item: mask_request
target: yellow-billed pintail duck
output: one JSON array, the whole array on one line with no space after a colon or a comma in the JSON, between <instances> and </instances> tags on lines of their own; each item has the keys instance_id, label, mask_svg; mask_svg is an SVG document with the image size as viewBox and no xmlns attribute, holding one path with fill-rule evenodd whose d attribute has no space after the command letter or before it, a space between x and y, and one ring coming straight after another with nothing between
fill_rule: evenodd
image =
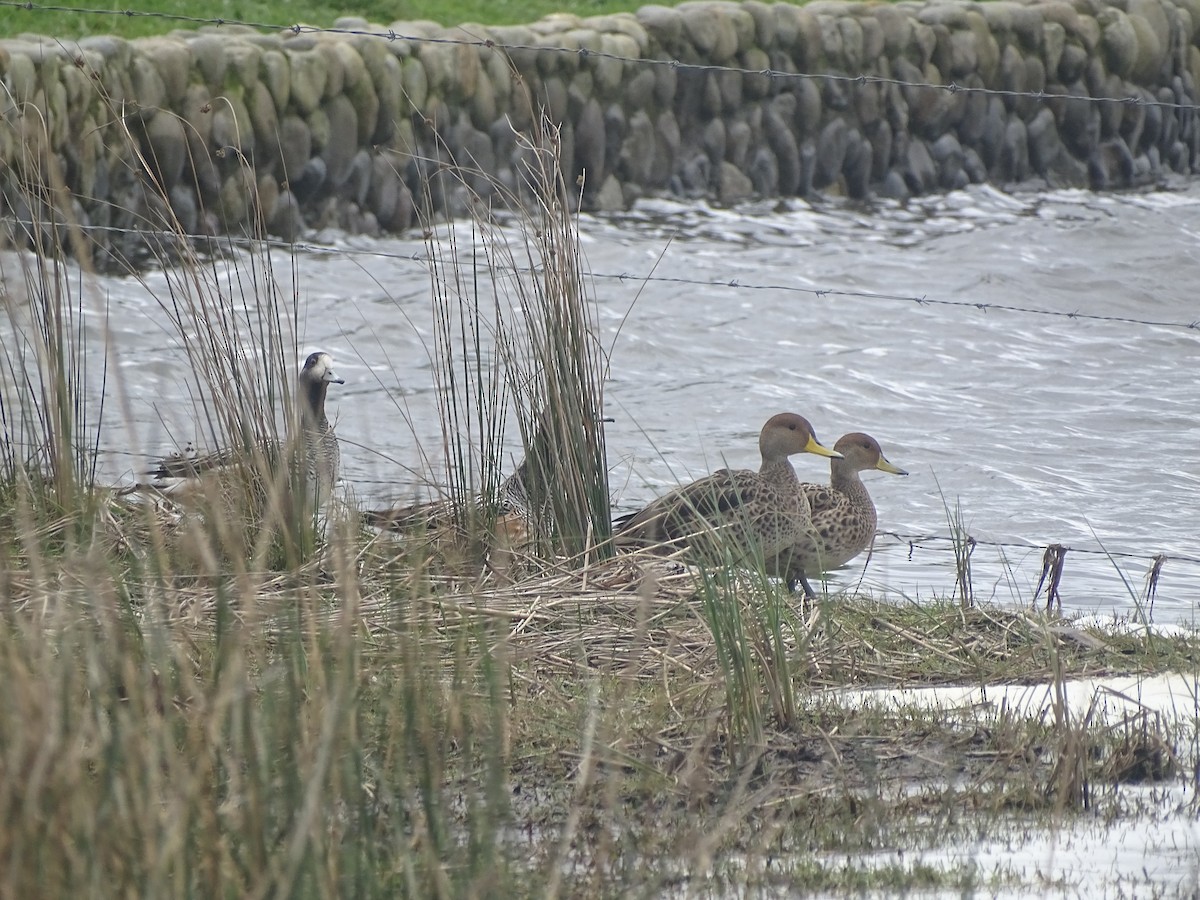
<instances>
[{"instance_id":1,"label":"yellow-billed pintail duck","mask_svg":"<svg viewBox=\"0 0 1200 900\"><path fill-rule=\"evenodd\" d=\"M723 469L662 496L638 512L617 521L614 539L619 549L657 549L670 551L685 547L700 552L707 561L720 563L729 553L736 562L747 565L765 564L767 574L786 578L791 591L800 580L809 596L812 592L802 570L791 564L794 548L817 540L808 504L788 457L804 452L837 459L842 454L820 445L808 420L794 413L781 413L766 421L759 438L761 465L758 471Z\"/></svg>"},{"instance_id":2,"label":"yellow-billed pintail duck","mask_svg":"<svg viewBox=\"0 0 1200 900\"><path fill-rule=\"evenodd\" d=\"M843 435L833 446L842 456L830 459L831 479L829 484L802 483L801 489L810 506L812 522L820 538L819 543L803 542L795 548L795 562L806 576L815 576L824 571L841 566L858 555L870 545L876 533L877 513L867 489L858 475L861 471L878 470L896 475L908 475L906 471L895 466L886 459L878 442L870 435L856 432Z\"/></svg>"}]
</instances>

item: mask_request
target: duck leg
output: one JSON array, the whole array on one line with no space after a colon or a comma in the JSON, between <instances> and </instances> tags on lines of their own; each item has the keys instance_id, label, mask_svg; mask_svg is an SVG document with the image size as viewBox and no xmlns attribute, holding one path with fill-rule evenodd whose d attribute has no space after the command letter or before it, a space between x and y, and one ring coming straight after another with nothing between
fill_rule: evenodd
<instances>
[{"instance_id":1,"label":"duck leg","mask_svg":"<svg viewBox=\"0 0 1200 900\"><path fill-rule=\"evenodd\" d=\"M790 574L787 580L787 586L790 593L795 593L797 584L801 585L804 590L804 599L806 602L817 598L815 593L802 570Z\"/></svg>"}]
</instances>

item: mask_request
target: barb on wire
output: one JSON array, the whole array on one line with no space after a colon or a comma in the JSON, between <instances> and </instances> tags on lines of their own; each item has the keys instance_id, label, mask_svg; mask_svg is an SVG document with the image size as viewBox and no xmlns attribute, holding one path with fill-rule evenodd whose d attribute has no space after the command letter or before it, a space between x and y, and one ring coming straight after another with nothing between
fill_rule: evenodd
<instances>
[{"instance_id":1,"label":"barb on wire","mask_svg":"<svg viewBox=\"0 0 1200 900\"><path fill-rule=\"evenodd\" d=\"M791 72L769 68L758 69L712 64L684 62L674 58L630 57L596 49L505 43L488 38L433 36L397 33L392 27L384 30L325 27L297 23L283 24L132 9L106 9L35 3L30 0L0 0L0 7L29 12L54 12L85 15L159 19L172 22L220 27L235 26L264 31L287 32L296 35L314 33L375 37L392 42L401 40L411 43L443 44L508 51L566 54L580 58L595 57L633 65L668 68L679 71L738 73L745 76L764 76L773 81L810 80L860 85L879 85L939 91L952 94L975 94L1008 98L1029 98L1042 102L1051 99L1064 102L1129 105L1181 111L1200 112L1200 105L1143 97L1139 95L1109 96L1092 96L967 86L952 82L945 84L906 81L898 78L864 74L851 75L826 72Z\"/></svg>"},{"instance_id":2,"label":"barb on wire","mask_svg":"<svg viewBox=\"0 0 1200 900\"><path fill-rule=\"evenodd\" d=\"M1061 597L1059 591L1066 554L1071 548L1065 547L1061 544L1055 543L1047 546L1044 551L1042 572L1034 593L1035 602L1045 582L1047 590L1046 611L1048 612L1056 606L1057 611L1061 613L1062 608Z\"/></svg>"},{"instance_id":3,"label":"barb on wire","mask_svg":"<svg viewBox=\"0 0 1200 900\"><path fill-rule=\"evenodd\" d=\"M1143 601L1148 607L1148 617L1152 618L1157 589L1163 567L1168 557L1163 553L1158 553L1152 558L1152 562L1145 578L1145 586L1143 594Z\"/></svg>"}]
</instances>

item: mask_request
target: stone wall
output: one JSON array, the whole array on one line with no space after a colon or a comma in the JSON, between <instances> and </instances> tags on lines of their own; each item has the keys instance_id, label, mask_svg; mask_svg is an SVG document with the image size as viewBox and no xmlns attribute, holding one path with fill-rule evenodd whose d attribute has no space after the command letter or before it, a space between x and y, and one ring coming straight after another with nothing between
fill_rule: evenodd
<instances>
[{"instance_id":1,"label":"stone wall","mask_svg":"<svg viewBox=\"0 0 1200 900\"><path fill-rule=\"evenodd\" d=\"M1193 108L1200 69L1200 0L1056 0L874 4L821 0L802 6L746 2L696 2L586 19L559 14L528 26L443 28L428 21L381 26L343 19L335 32L264 34L230 26L129 41L103 36L67 43L28 35L0 42L0 71L8 95L0 137L4 215L28 218L34 203L65 211L84 224L138 230L174 217L187 232L234 232L261 221L271 234L295 238L305 227L332 225L355 231L400 230L413 225L423 207L460 209L468 194L519 184L523 134L543 107L560 129L562 167L569 183L580 176L586 208L616 209L651 191L734 202L754 196L837 194L901 196L988 181L1005 186L1037 177L1054 186L1122 187L1150 182L1170 172L1191 173L1200 165L1200 131ZM480 171L460 181L444 171L448 161ZM869 78L788 77L795 73Z\"/></svg>"}]
</instances>

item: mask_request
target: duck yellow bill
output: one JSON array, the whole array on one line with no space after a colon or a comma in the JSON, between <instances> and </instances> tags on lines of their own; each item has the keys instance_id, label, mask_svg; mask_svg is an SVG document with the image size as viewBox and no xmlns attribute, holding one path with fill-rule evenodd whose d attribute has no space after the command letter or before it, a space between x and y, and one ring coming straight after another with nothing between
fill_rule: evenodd
<instances>
[{"instance_id":1,"label":"duck yellow bill","mask_svg":"<svg viewBox=\"0 0 1200 900\"><path fill-rule=\"evenodd\" d=\"M822 445L810 434L807 444L804 449L807 452L826 457L839 459L843 458L843 454Z\"/></svg>"},{"instance_id":2,"label":"duck yellow bill","mask_svg":"<svg viewBox=\"0 0 1200 900\"><path fill-rule=\"evenodd\" d=\"M892 464L885 458L881 456L875 467L880 470L892 474L906 476L910 473Z\"/></svg>"}]
</instances>

